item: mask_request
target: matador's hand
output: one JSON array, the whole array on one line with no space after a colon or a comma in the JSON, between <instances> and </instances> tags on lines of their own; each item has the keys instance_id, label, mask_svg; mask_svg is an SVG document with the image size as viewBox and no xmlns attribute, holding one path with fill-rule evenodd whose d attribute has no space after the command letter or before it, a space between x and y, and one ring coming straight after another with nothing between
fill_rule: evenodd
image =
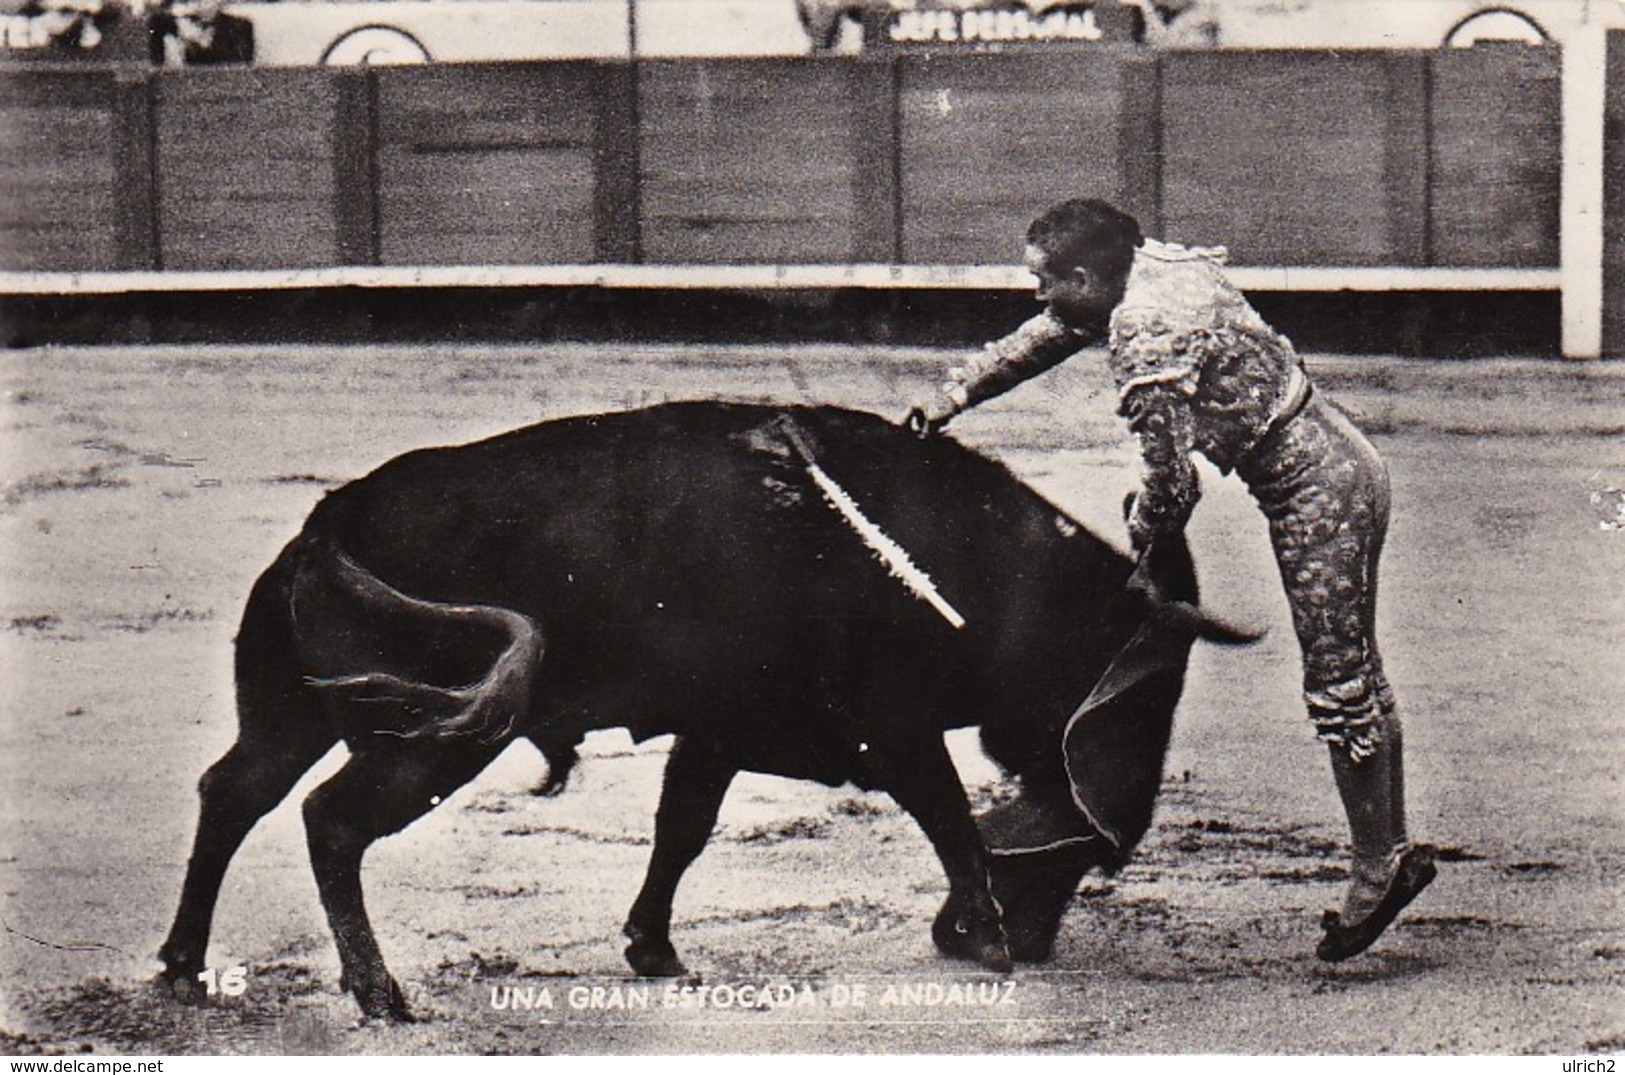
<instances>
[{"instance_id":1,"label":"matador's hand","mask_svg":"<svg viewBox=\"0 0 1625 1075\"><path fill-rule=\"evenodd\" d=\"M932 435L946 426L959 409L955 401L945 393L937 391L915 402L904 417L903 424L922 439Z\"/></svg>"},{"instance_id":2,"label":"matador's hand","mask_svg":"<svg viewBox=\"0 0 1625 1075\"><path fill-rule=\"evenodd\" d=\"M1139 510L1139 495L1131 493L1125 497L1123 508L1124 519L1131 547L1135 554L1143 558L1156 535L1152 528Z\"/></svg>"}]
</instances>

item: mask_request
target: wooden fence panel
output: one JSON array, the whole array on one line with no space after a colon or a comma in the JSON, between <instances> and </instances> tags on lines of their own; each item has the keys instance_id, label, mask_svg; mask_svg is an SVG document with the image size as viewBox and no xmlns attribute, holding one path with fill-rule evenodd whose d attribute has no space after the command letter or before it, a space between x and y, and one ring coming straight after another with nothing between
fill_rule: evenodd
<instances>
[{"instance_id":1,"label":"wooden fence panel","mask_svg":"<svg viewBox=\"0 0 1625 1075\"><path fill-rule=\"evenodd\" d=\"M1561 179L1561 55L1558 49L1509 44L1440 51L1430 57L1432 88L1430 196L1433 263L1438 265L1481 267L1537 267L1558 265Z\"/></svg>"},{"instance_id":2,"label":"wooden fence panel","mask_svg":"<svg viewBox=\"0 0 1625 1075\"><path fill-rule=\"evenodd\" d=\"M1039 51L1008 55L904 56L899 58L900 187L902 192L901 261L920 264L1010 264L1020 261L1023 233L1029 221L1046 206L1067 197L1093 195L1128 203L1142 193L1124 191L1125 162L1118 143L1126 106L1124 60L1118 50L1104 48L1081 52Z\"/></svg>"},{"instance_id":3,"label":"wooden fence panel","mask_svg":"<svg viewBox=\"0 0 1625 1075\"><path fill-rule=\"evenodd\" d=\"M9 271L88 271L120 267L116 194L118 187L115 80L109 69L55 69L17 65L0 77L0 191L0 268Z\"/></svg>"},{"instance_id":4,"label":"wooden fence panel","mask_svg":"<svg viewBox=\"0 0 1625 1075\"><path fill-rule=\"evenodd\" d=\"M1180 52L1164 56L1162 88L1162 206L1167 237L1182 241L1226 243L1238 263L1261 265L1418 265L1426 250L1419 240L1425 118L1418 106L1420 68L1409 54L1385 52Z\"/></svg>"},{"instance_id":5,"label":"wooden fence panel","mask_svg":"<svg viewBox=\"0 0 1625 1075\"><path fill-rule=\"evenodd\" d=\"M580 264L597 260L595 197L597 138L602 121L600 64L561 62L542 64L438 65L377 70L376 158L379 254L383 264Z\"/></svg>"},{"instance_id":6,"label":"wooden fence panel","mask_svg":"<svg viewBox=\"0 0 1625 1075\"><path fill-rule=\"evenodd\" d=\"M316 267L337 264L342 259L337 227L334 119L337 98L333 74L327 71L235 68L162 71L156 75L157 107L158 208L162 266L167 269L219 270Z\"/></svg>"},{"instance_id":7,"label":"wooden fence panel","mask_svg":"<svg viewBox=\"0 0 1625 1075\"><path fill-rule=\"evenodd\" d=\"M875 125L889 134L891 122L882 96L873 92L874 79L886 75L884 66L839 59L743 59L739 60L644 62L639 69L640 184L643 258L650 263L835 264L872 259L874 212L889 225L891 207L866 204L876 189L868 168L890 168L889 155L876 155L872 138ZM889 252L889 235L881 245Z\"/></svg>"},{"instance_id":8,"label":"wooden fence panel","mask_svg":"<svg viewBox=\"0 0 1625 1075\"><path fill-rule=\"evenodd\" d=\"M1607 42L1604 152L1603 353L1610 357L1625 358L1625 31L1609 33Z\"/></svg>"},{"instance_id":9,"label":"wooden fence panel","mask_svg":"<svg viewBox=\"0 0 1625 1075\"><path fill-rule=\"evenodd\" d=\"M11 67L0 82L0 267L6 270L243 269L365 264L791 263L1011 264L1020 254L1020 232L1034 213L1061 197L1098 193L1134 211L1152 235L1229 245L1241 265L1543 267L1558 264L1562 129L1559 54L1543 47L1484 45L1436 52L1153 52L1111 48L993 54L437 65L357 71L239 68L162 71L40 64ZM1625 44L1613 34L1608 54L1605 336L1617 354L1625 330Z\"/></svg>"}]
</instances>

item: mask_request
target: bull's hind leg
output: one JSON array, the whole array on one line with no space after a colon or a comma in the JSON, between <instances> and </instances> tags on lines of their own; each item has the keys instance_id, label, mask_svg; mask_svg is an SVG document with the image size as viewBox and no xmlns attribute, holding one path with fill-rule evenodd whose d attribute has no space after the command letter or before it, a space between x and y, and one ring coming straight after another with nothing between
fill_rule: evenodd
<instances>
[{"instance_id":1,"label":"bull's hind leg","mask_svg":"<svg viewBox=\"0 0 1625 1075\"><path fill-rule=\"evenodd\" d=\"M353 993L366 1016L408 1021L412 1018L403 995L386 967L366 913L359 870L364 852L378 838L400 831L486 767L506 744L506 740L488 744L461 737L456 740L416 740L366 743L336 775L316 789L304 802L308 844L319 893L339 950L344 987Z\"/></svg>"},{"instance_id":2,"label":"bull's hind leg","mask_svg":"<svg viewBox=\"0 0 1625 1075\"><path fill-rule=\"evenodd\" d=\"M687 973L670 940L669 933L675 891L684 873L703 850L714 827L728 787L738 768L721 758L715 741L683 736L673 746L665 771L661 799L657 812L654 844L645 880L623 929L630 941L624 956L638 975L674 977Z\"/></svg>"},{"instance_id":3,"label":"bull's hind leg","mask_svg":"<svg viewBox=\"0 0 1625 1075\"><path fill-rule=\"evenodd\" d=\"M158 955L164 965L161 977L182 997L197 995L197 977L204 967L212 920L223 878L234 854L258 820L280 802L300 777L338 740L321 725L300 726L297 733L276 739L244 736L204 774L199 783L200 818L178 909L172 928Z\"/></svg>"},{"instance_id":4,"label":"bull's hind leg","mask_svg":"<svg viewBox=\"0 0 1625 1075\"><path fill-rule=\"evenodd\" d=\"M256 822L284 798L298 780L339 738L301 677L285 608L284 573L275 567L260 577L250 597L235 646L236 698L239 729L237 742L199 781L200 811L198 827L176 918L159 955L165 966L161 976L183 997L194 991L205 961L212 920L222 880L232 858Z\"/></svg>"},{"instance_id":5,"label":"bull's hind leg","mask_svg":"<svg viewBox=\"0 0 1625 1075\"><path fill-rule=\"evenodd\" d=\"M989 970L1005 974L1013 967L998 907L993 897L986 853L958 775L942 739L934 738L912 750L900 745L870 744L864 753L870 767L897 803L916 820L932 844L944 868L950 887L948 902L933 927L934 941L945 954L974 960Z\"/></svg>"}]
</instances>

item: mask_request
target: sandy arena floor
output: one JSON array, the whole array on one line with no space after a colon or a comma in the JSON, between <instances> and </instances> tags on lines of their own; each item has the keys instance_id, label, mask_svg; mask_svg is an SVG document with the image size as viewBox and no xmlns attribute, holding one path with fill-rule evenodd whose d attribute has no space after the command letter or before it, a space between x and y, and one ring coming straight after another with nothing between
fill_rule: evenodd
<instances>
[{"instance_id":1,"label":"sandy arena floor","mask_svg":"<svg viewBox=\"0 0 1625 1075\"><path fill-rule=\"evenodd\" d=\"M924 349L543 347L50 349L8 353L0 363L0 740L8 762L0 826L0 1052L642 1053L647 1052L1569 1053L1625 1050L1625 661L1625 534L1600 525L1625 479L1625 367L1312 358L1316 378L1357 416L1389 458L1397 499L1382 592L1383 647L1406 719L1413 830L1443 848L1442 877L1368 956L1331 968L1312 959L1318 916L1342 891L1344 830L1328 767L1297 702L1297 655L1261 521L1239 483L1211 472L1191 532L1210 608L1272 632L1252 650L1198 649L1179 717L1157 824L1134 863L1114 880L1088 879L1069 912L1053 964L1017 971L1007 987L936 954L927 930L946 885L923 836L885 797L755 776L735 783L716 837L679 892L673 940L710 992L705 1006L666 1006L663 987L627 978L619 929L647 860L664 740L635 746L622 731L592 736L573 786L557 801L529 796L543 763L519 747L421 823L374 849L363 873L381 945L426 1021L412 1026L360 1025L315 895L296 801L340 759L331 756L251 836L229 874L216 921L212 965L245 968L245 993L202 1010L178 1005L147 984L176 900L196 817L195 779L233 740L231 641L246 590L323 491L411 447L463 441L542 418L697 396L833 402L894 414L954 356ZM1120 542L1118 506L1136 471L1099 365L1082 359L956 423L958 437L1000 458L1082 521ZM965 733L954 746L973 791L996 777ZM742 1007L745 985L800 1002Z\"/></svg>"}]
</instances>

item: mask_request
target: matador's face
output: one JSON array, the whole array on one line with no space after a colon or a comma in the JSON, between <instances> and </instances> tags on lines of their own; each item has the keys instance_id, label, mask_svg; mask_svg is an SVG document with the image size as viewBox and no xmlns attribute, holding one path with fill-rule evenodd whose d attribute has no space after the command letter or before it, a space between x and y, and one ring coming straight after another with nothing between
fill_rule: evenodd
<instances>
[{"instance_id":1,"label":"matador's face","mask_svg":"<svg viewBox=\"0 0 1625 1075\"><path fill-rule=\"evenodd\" d=\"M1045 303L1053 315L1075 331L1098 332L1108 320L1113 309L1122 298L1124 280L1108 280L1100 273L1081 266L1064 267L1055 264L1041 247L1029 243L1024 254L1024 263L1037 280L1036 296L1039 301Z\"/></svg>"}]
</instances>

